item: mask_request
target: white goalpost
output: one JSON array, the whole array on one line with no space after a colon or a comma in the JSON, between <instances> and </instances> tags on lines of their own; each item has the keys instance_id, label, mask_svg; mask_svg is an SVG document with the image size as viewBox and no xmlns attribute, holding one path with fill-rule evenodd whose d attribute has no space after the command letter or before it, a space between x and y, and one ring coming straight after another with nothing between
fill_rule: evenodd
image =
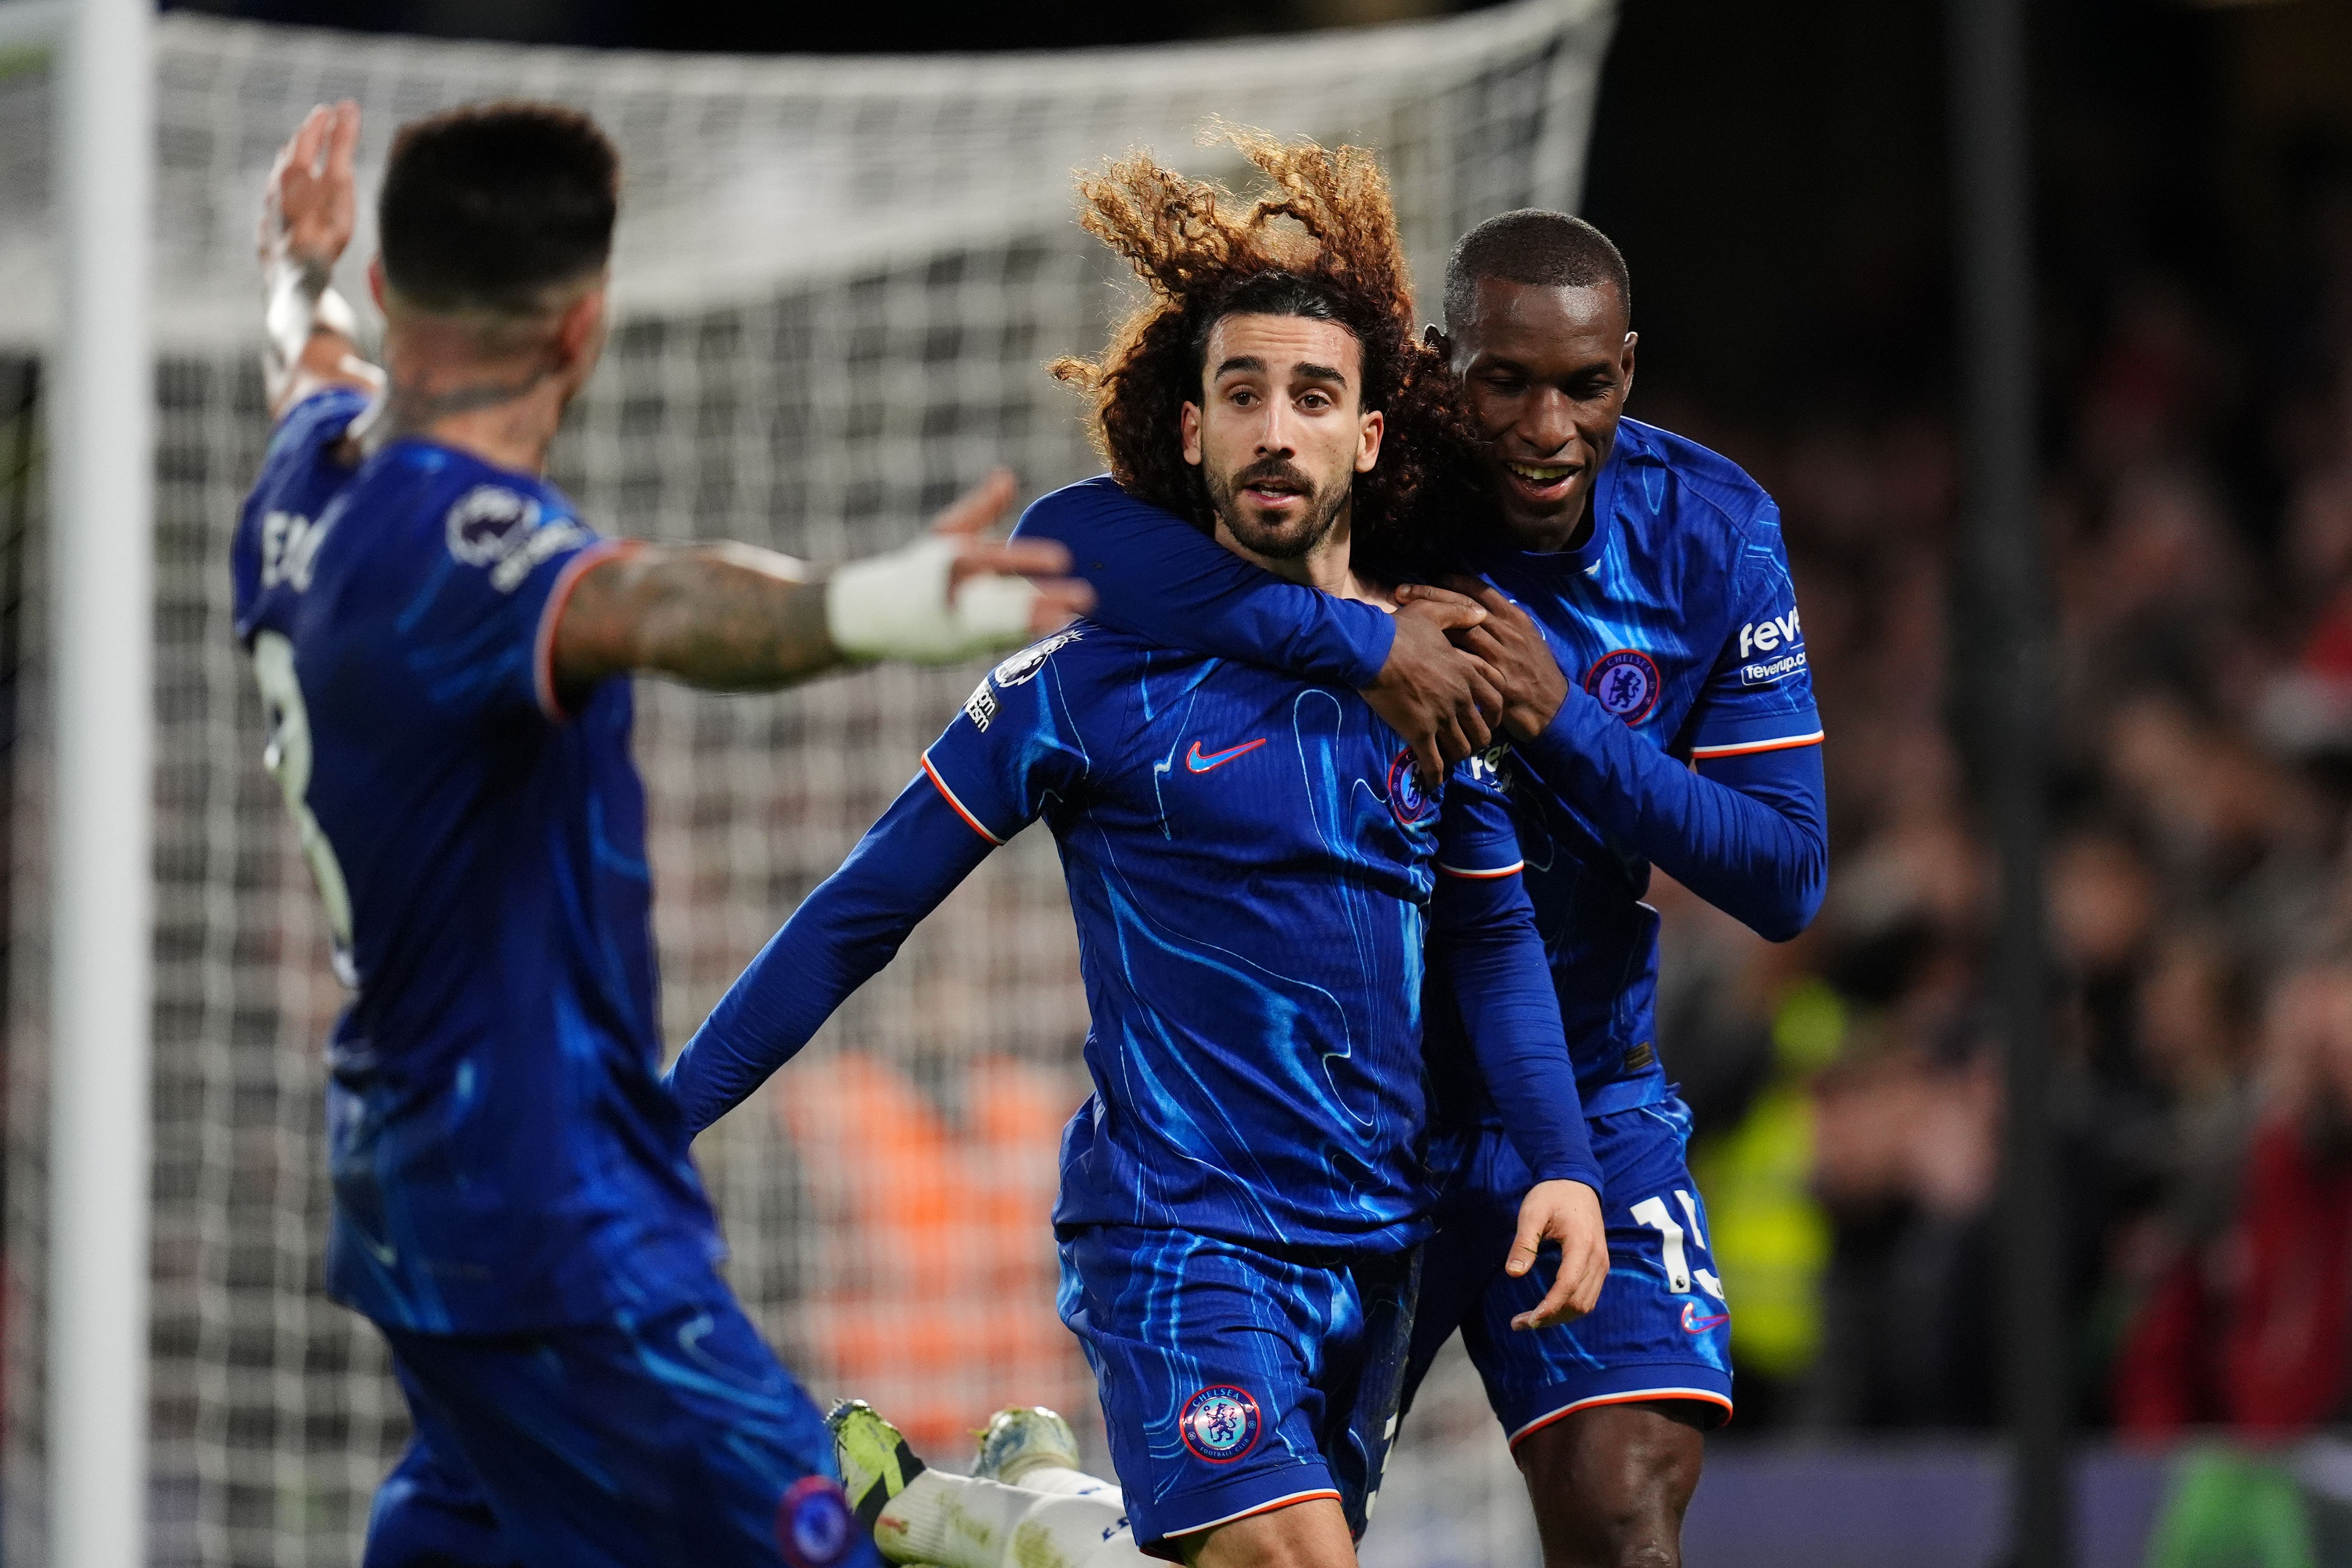
<instances>
[{"instance_id":1,"label":"white goalpost","mask_svg":"<svg viewBox=\"0 0 2352 1568\"><path fill-rule=\"evenodd\" d=\"M1381 152L1428 314L1452 239L1496 211L1576 205L1612 0L1527 0L1440 22L1210 45L992 56L816 59L649 55L364 37L148 13L142 0L68 0L72 28L43 57L0 0L0 370L37 370L49 425L48 489L29 496L7 917L5 1544L10 1564L348 1568L406 1421L375 1334L320 1292L327 1193L321 1041L341 1002L313 888L260 755L260 703L231 627L227 543L267 437L251 234L270 156L312 103L350 96L362 104L362 221L339 287L362 302L374 190L396 125L457 101L523 95L578 104L613 132L625 161L611 346L555 448L552 474L600 529L654 536L737 538L828 563L903 543L937 506L1000 461L1034 494L1094 472L1076 397L1044 373L1055 354L1097 349L1123 300L1120 266L1074 223L1072 172L1139 144L1195 171L1227 167L1193 138L1211 116ZM698 1143L746 1305L817 1398L856 1393L905 1423L928 1459L961 1467L972 1426L1003 1401L1057 1404L1101 1459L1092 1384L1054 1309L1050 1205L1058 1127L1081 1097L1085 1007L1059 865L1042 832L996 853L781 1079ZM647 782L665 1035L675 1048L774 928L898 791L978 672L877 668L774 697L724 700L642 682L637 752ZM1457 1357L1423 1394L1364 1548L1367 1564L1533 1562L1525 1503L1474 1376Z\"/></svg>"},{"instance_id":2,"label":"white goalpost","mask_svg":"<svg viewBox=\"0 0 2352 1568\"><path fill-rule=\"evenodd\" d=\"M57 14L56 174L59 305L48 423L54 762L50 992L48 1292L55 1304L47 1356L51 1561L81 1568L132 1568L146 1557L150 1121L152 579L152 353L147 314L152 109L148 0L74 0Z\"/></svg>"}]
</instances>

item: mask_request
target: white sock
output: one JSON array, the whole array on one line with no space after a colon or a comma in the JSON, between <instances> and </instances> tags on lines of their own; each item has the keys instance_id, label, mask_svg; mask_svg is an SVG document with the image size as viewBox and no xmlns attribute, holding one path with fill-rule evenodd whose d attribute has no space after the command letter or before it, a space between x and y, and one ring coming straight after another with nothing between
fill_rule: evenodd
<instances>
[{"instance_id":1,"label":"white sock","mask_svg":"<svg viewBox=\"0 0 2352 1568\"><path fill-rule=\"evenodd\" d=\"M896 1563L940 1564L941 1568L1138 1568L1151 1562L1138 1550L1127 1524L1122 1495L1115 1486L1075 1470L1039 1466L1018 1485L925 1470L882 1510L874 1532L884 1556Z\"/></svg>"},{"instance_id":2,"label":"white sock","mask_svg":"<svg viewBox=\"0 0 2352 1568\"><path fill-rule=\"evenodd\" d=\"M1108 1491L1116 1495L1119 1489L1115 1483L1076 1469L1040 1462L1000 1478L1004 1484L1024 1489L1055 1494L1082 1496Z\"/></svg>"}]
</instances>

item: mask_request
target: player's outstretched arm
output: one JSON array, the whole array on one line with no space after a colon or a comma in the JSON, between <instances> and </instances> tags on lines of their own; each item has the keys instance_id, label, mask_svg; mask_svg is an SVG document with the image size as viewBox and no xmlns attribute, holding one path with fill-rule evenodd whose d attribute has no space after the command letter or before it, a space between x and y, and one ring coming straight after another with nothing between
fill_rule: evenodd
<instances>
[{"instance_id":1,"label":"player's outstretched arm","mask_svg":"<svg viewBox=\"0 0 2352 1568\"><path fill-rule=\"evenodd\" d=\"M989 542L979 534L1002 515L1014 495L1013 477L1001 469L944 510L927 537L903 550L852 563L824 576L776 552L725 542L686 546L635 545L585 572L558 612L551 653L556 687L569 706L601 680L624 672L655 671L710 690L773 690L845 664L884 658L945 664L1015 647L1085 612L1092 599L1085 584L1061 578L1069 559L1061 546L1044 541Z\"/></svg>"},{"instance_id":2,"label":"player's outstretched arm","mask_svg":"<svg viewBox=\"0 0 2352 1568\"><path fill-rule=\"evenodd\" d=\"M698 1132L744 1099L790 1059L856 988L887 964L908 934L994 847L961 819L928 776L918 776L833 875L810 895L738 979L695 1034L671 1070L668 1080L693 1132Z\"/></svg>"},{"instance_id":3,"label":"player's outstretched arm","mask_svg":"<svg viewBox=\"0 0 2352 1568\"><path fill-rule=\"evenodd\" d=\"M361 121L357 104L350 100L315 107L277 156L267 183L257 242L265 290L265 383L273 420L315 393L335 386L351 386L373 394L384 384L382 371L361 356L356 342L356 321L350 306L331 286L331 270L351 240L356 216L355 153Z\"/></svg>"},{"instance_id":4,"label":"player's outstretched arm","mask_svg":"<svg viewBox=\"0 0 2352 1568\"><path fill-rule=\"evenodd\" d=\"M1057 672L1048 666L1060 639L1044 644L1008 686L992 674L922 758L922 770L838 869L803 904L738 980L681 1055L670 1079L691 1128L697 1131L740 1100L800 1048L846 996L890 960L908 933L992 850L1037 817L1053 799L1072 800L1086 783L1087 750L1069 720Z\"/></svg>"},{"instance_id":5,"label":"player's outstretched arm","mask_svg":"<svg viewBox=\"0 0 2352 1568\"><path fill-rule=\"evenodd\" d=\"M1613 835L1696 893L1769 940L1784 941L1802 931L1818 910L1827 886L1826 791L1818 743L1700 762L1697 771L1645 742L1567 679L1538 627L1523 609L1486 584L1454 578L1450 587L1475 597L1487 613L1483 623L1459 636L1493 670L1505 694L1498 726L1538 773Z\"/></svg>"},{"instance_id":6,"label":"player's outstretched arm","mask_svg":"<svg viewBox=\"0 0 2352 1568\"><path fill-rule=\"evenodd\" d=\"M1446 633L1479 624L1485 611L1461 595L1432 591L1406 615L1394 616L1283 580L1233 554L1181 517L1130 496L1106 477L1056 490L1029 507L1013 537L1052 540L1069 548L1075 570L1098 595L1097 619L1157 642L1361 690L1380 716L1406 739L1430 778L1488 743L1500 693L1478 660L1453 646Z\"/></svg>"}]
</instances>

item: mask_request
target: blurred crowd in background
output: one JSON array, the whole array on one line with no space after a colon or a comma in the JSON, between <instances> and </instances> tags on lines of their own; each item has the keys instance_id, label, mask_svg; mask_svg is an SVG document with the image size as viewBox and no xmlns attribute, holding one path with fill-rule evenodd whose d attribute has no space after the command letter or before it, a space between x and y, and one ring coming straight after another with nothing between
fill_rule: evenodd
<instances>
[{"instance_id":1,"label":"blurred crowd in background","mask_svg":"<svg viewBox=\"0 0 2352 1568\"><path fill-rule=\"evenodd\" d=\"M2046 297L2043 525L2055 578L2060 783L2049 878L2056 957L2066 1255L2078 1329L2079 1409L2085 1421L2154 1435L2204 1422L2283 1434L2352 1416L2352 148L2315 137L2278 160L2284 242L2250 275L2225 279L2129 266L2078 297ZM1828 742L1833 875L1823 915L1798 942L1769 947L1661 878L1653 899L1668 919L1659 1034L1697 1118L1695 1161L1734 1311L1742 1428L1977 1426L1998 1419L1995 1194L2002 1092L1986 984L1995 869L1954 722L1956 687L1978 655L1955 578L1960 485L1952 429L1935 414L1852 412L1769 433L1706 405L1635 407L1738 457L1781 501Z\"/></svg>"}]
</instances>

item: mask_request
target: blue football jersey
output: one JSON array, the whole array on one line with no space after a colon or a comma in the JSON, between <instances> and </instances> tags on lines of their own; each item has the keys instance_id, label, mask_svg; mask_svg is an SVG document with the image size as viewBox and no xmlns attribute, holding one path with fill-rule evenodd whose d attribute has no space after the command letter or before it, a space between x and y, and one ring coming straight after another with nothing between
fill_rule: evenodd
<instances>
[{"instance_id":1,"label":"blue football jersey","mask_svg":"<svg viewBox=\"0 0 2352 1568\"><path fill-rule=\"evenodd\" d=\"M1820 743L1822 733L1778 510L1769 495L1732 462L1685 438L1627 418L1595 487L1593 531L1579 549L1553 553L1499 552L1482 561L1486 576L1536 619L1570 679L1644 741L1675 756L1699 760ZM1511 748L1498 745L1476 761L1509 797L1527 865L1526 880L1548 952L1587 1116L1600 1116L1664 1099L1667 1089L1654 1038L1659 916L1644 901L1651 867L1555 791Z\"/></svg>"},{"instance_id":2,"label":"blue football jersey","mask_svg":"<svg viewBox=\"0 0 2352 1568\"><path fill-rule=\"evenodd\" d=\"M353 392L329 392L298 405L277 429L233 543L236 634L253 654L269 729L265 761L281 786L325 902L338 970L352 994L330 1039L328 1110L335 1202L327 1267L330 1294L387 1325L429 1332L517 1332L719 1297L717 1226L688 1158L682 1120L657 1078L656 990L642 788L630 754L631 685L608 680L572 715L562 712L550 677L551 634L564 596L585 567L620 546L598 541L553 486L424 441L398 440L353 468L338 459L339 438L365 403Z\"/></svg>"},{"instance_id":3,"label":"blue football jersey","mask_svg":"<svg viewBox=\"0 0 2352 1568\"><path fill-rule=\"evenodd\" d=\"M1423 1159L1426 1113L1419 1006L1427 911L1436 875L1508 876L1520 858L1502 799L1463 769L1433 784L1422 779L1405 745L1354 692L1207 657L1175 652L1084 622L999 665L923 759L929 777L977 833L998 843L1041 816L1056 837L1074 910L1092 1025L1085 1053L1096 1091L1066 1131L1056 1223L1066 1234L1097 1224L1178 1229L1282 1248L1397 1248L1420 1238L1432 1194Z\"/></svg>"}]
</instances>

